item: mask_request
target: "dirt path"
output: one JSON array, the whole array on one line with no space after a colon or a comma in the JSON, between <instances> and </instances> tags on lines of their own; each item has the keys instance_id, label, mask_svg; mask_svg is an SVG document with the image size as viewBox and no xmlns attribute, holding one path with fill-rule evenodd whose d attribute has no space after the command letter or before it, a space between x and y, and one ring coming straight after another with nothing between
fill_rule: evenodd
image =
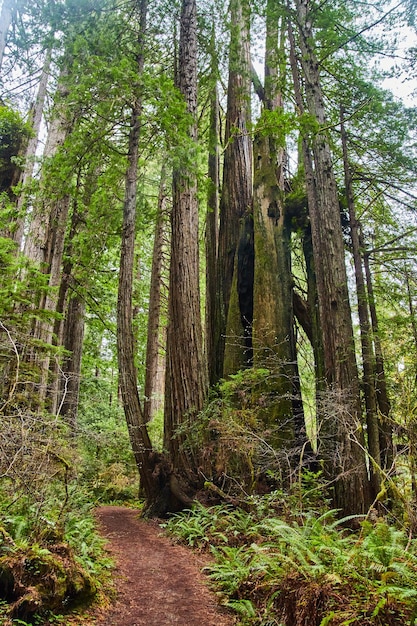
<instances>
[{"instance_id":1,"label":"dirt path","mask_svg":"<svg viewBox=\"0 0 417 626\"><path fill-rule=\"evenodd\" d=\"M204 575L200 571L202 566L192 552L183 547L172 544L168 538L163 536L157 523L138 519L137 511L121 507L99 507L96 513L103 534L109 541L108 550L116 561L115 582L118 592L116 604L96 621L97 626L168 626L172 624L183 626L231 626L234 622L233 618L221 611L215 595L207 588Z\"/></svg>"}]
</instances>

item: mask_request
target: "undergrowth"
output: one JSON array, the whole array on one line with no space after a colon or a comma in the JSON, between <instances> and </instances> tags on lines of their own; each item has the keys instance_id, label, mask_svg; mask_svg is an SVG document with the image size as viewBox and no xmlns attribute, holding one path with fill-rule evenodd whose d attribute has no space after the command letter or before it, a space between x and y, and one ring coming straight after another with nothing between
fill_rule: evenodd
<instances>
[{"instance_id":1,"label":"undergrowth","mask_svg":"<svg viewBox=\"0 0 417 626\"><path fill-rule=\"evenodd\" d=\"M239 615L240 625L273 626L373 626L414 625L417 617L417 543L403 532L381 519L371 522L362 518L360 531L348 530L349 519L338 519L335 511L319 512L310 510L290 515L289 499L277 492L266 496L252 497L249 512L226 505L219 505L208 508L198 505L191 510L173 516L166 524L167 530L180 541L199 550L209 551L214 558L214 562L206 570L217 589L222 592L225 604Z\"/></svg>"},{"instance_id":2,"label":"undergrowth","mask_svg":"<svg viewBox=\"0 0 417 626\"><path fill-rule=\"evenodd\" d=\"M112 563L104 551L104 540L99 536L87 497L80 485L68 485L69 497L65 507L59 506L53 492L46 494L41 506L22 496L14 502L4 492L0 492L0 501L3 513L0 517L0 624L45 624L66 623L66 615L73 607L90 603L93 599L99 597L109 580Z\"/></svg>"}]
</instances>

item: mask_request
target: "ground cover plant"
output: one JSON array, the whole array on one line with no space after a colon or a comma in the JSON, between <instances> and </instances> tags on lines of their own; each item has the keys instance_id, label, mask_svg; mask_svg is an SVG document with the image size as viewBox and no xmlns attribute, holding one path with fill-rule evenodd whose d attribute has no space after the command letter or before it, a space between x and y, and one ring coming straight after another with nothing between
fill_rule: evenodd
<instances>
[{"instance_id":1,"label":"ground cover plant","mask_svg":"<svg viewBox=\"0 0 417 626\"><path fill-rule=\"evenodd\" d=\"M57 518L56 513L50 505L43 504L41 516L36 515L35 507L26 501L26 505L20 501L18 505L6 501L3 494L2 502L7 512L1 517L0 536L0 624L47 624L65 621L67 612L81 604L89 603L100 596L109 579L111 562L104 552L104 541L98 534L90 505L83 501L78 489L78 494L61 518Z\"/></svg>"},{"instance_id":2,"label":"ground cover plant","mask_svg":"<svg viewBox=\"0 0 417 626\"><path fill-rule=\"evenodd\" d=\"M402 624L414 625L417 614L417 542L401 529L374 514L353 520L360 523L359 529L351 530L352 519L338 519L334 510L329 510L324 513L311 509L296 512L292 498L276 492L267 496L253 497L248 512L228 505L216 505L207 509L199 505L187 512L175 515L166 525L168 531L182 542L196 548L210 552L215 561L205 570L223 595L225 604L239 614L239 624L265 626L386 626Z\"/></svg>"}]
</instances>

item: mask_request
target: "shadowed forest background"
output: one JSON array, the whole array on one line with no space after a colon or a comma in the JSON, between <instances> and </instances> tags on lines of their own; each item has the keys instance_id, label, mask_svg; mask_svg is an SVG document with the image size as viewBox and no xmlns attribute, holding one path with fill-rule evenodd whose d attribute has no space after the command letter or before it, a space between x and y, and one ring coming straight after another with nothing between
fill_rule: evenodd
<instances>
[{"instance_id":1,"label":"shadowed forest background","mask_svg":"<svg viewBox=\"0 0 417 626\"><path fill-rule=\"evenodd\" d=\"M143 517L171 518L167 527L189 545L210 548L217 559L211 573L244 624L329 625L414 624L417 613L416 499L417 395L417 174L415 86L415 3L411 0L374 3L259 0L206 1L84 0L3 0L0 16L0 614L11 623L53 623L69 605L94 599L109 572L91 512L98 503L141 501Z\"/></svg>"}]
</instances>

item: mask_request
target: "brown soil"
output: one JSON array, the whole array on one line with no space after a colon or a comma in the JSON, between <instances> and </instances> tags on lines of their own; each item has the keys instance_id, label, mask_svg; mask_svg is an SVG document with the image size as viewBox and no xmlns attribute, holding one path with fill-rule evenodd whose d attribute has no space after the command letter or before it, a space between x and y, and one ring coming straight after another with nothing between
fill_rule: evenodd
<instances>
[{"instance_id":1,"label":"brown soil","mask_svg":"<svg viewBox=\"0 0 417 626\"><path fill-rule=\"evenodd\" d=\"M114 574L117 596L115 604L107 610L105 615L97 616L96 626L167 626L173 624L184 626L230 626L235 623L233 618L222 610L215 595L207 588L207 580L200 571L204 565L193 552L184 547L173 544L167 537L163 536L160 528L156 522L139 519L137 511L121 507L110 506L97 509L96 513L102 533L109 541L108 549L115 561L117 566Z\"/></svg>"}]
</instances>

